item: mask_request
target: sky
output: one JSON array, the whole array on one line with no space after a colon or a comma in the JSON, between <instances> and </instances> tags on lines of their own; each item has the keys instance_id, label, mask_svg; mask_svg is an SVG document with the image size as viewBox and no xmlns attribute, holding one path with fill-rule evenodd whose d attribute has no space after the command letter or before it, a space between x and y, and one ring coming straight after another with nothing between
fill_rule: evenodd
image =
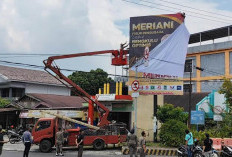
<instances>
[{"instance_id":1,"label":"sky","mask_svg":"<svg viewBox=\"0 0 232 157\"><path fill-rule=\"evenodd\" d=\"M43 54L63 54L87 52L104 50L119 49L121 43L129 42L129 17L151 15L168 14L180 12L185 12L186 16L185 23L190 33L194 33L229 25L232 25L232 0L170 0L80 0L0 0L0 61L6 61L30 64L39 65L43 65L42 61L50 55ZM102 55L104 56L85 57L72 59L60 60L56 62L61 68L86 71L92 69L101 68L111 74L115 74L115 67L111 66L111 55ZM116 67L116 74L125 74L120 67ZM0 62L1 65L11 66L12 65ZM31 54L42 54L33 56ZM68 76L70 73L65 72Z\"/></svg>"}]
</instances>

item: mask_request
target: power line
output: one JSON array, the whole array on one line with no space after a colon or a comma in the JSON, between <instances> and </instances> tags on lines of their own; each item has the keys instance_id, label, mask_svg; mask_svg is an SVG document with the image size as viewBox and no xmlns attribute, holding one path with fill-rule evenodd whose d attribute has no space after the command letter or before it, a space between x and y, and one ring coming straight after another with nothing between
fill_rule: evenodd
<instances>
[{"instance_id":1,"label":"power line","mask_svg":"<svg viewBox=\"0 0 232 157\"><path fill-rule=\"evenodd\" d=\"M148 7L154 9L154 8L160 10L166 11L174 13L176 12L169 10L156 7L148 5L135 2L127 0L120 0L123 1L134 4L143 6ZM229 24L229 23L222 21L211 19L207 18L194 15L189 14L189 16L195 17L198 18L207 20L212 21L218 22L222 23Z\"/></svg>"},{"instance_id":2,"label":"power line","mask_svg":"<svg viewBox=\"0 0 232 157\"><path fill-rule=\"evenodd\" d=\"M157 5L162 6L169 8L176 9L191 13L205 16L209 17L216 18L215 16L208 15L197 12L190 11L178 8L165 5L160 3L156 3L145 0L140 0L140 1L148 3ZM232 21L232 20L226 19L219 19L222 20Z\"/></svg>"},{"instance_id":3,"label":"power line","mask_svg":"<svg viewBox=\"0 0 232 157\"><path fill-rule=\"evenodd\" d=\"M175 5L184 7L196 10L201 11L203 12L212 14L222 16L231 18L231 16L229 16L222 14L213 12L205 11L206 10L199 9L185 5L183 5L172 2L164 0L158 0L160 1Z\"/></svg>"},{"instance_id":4,"label":"power line","mask_svg":"<svg viewBox=\"0 0 232 157\"><path fill-rule=\"evenodd\" d=\"M44 66L35 65L31 64L21 63L16 62L12 62L0 60L0 62L5 63L12 65L23 66L31 67L40 69L44 69ZM91 72L81 71L69 69L59 69L62 71L77 72L89 73ZM174 81L178 80L179 82L179 79L171 79L159 78L155 78L159 81ZM117 76L127 78L135 78L135 76L127 76L123 75L107 74L110 76ZM210 80L207 82L224 82L224 80ZM204 82L208 80L200 80L194 81L193 79L193 82ZM206 72L209 73L216 73L218 72L209 71L211 70L203 69L210 72ZM137 77L138 79L140 78L144 78L146 77ZM151 79L152 78L145 78L147 79ZM97 75L101 75L103 74L99 74ZM186 79L185 81L187 81Z\"/></svg>"}]
</instances>

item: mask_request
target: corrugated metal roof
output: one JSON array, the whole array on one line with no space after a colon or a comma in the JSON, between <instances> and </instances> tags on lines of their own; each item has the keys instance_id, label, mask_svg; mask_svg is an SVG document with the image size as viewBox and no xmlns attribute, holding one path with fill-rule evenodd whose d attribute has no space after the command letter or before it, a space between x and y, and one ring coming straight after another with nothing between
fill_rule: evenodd
<instances>
[{"instance_id":1,"label":"corrugated metal roof","mask_svg":"<svg viewBox=\"0 0 232 157\"><path fill-rule=\"evenodd\" d=\"M225 37L230 36L232 35L232 25L228 26L227 26L214 29L201 32L193 34L190 35L189 44L201 42L199 41L202 41L212 40Z\"/></svg>"},{"instance_id":2,"label":"corrugated metal roof","mask_svg":"<svg viewBox=\"0 0 232 157\"><path fill-rule=\"evenodd\" d=\"M183 107L184 109L184 111L188 112L189 100L189 93L184 93L184 95L165 95L164 98L164 103L171 104L172 104L176 107ZM191 98L191 108L192 110L196 110L196 104L200 102L204 97L208 96L209 93L192 93Z\"/></svg>"},{"instance_id":3,"label":"corrugated metal roof","mask_svg":"<svg viewBox=\"0 0 232 157\"><path fill-rule=\"evenodd\" d=\"M64 86L64 85L52 76L46 72L38 70L33 70L20 68L5 66L0 65L0 74L4 76L4 78L8 80L9 81L29 82L33 83L50 84L56 85L60 85Z\"/></svg>"},{"instance_id":4,"label":"corrugated metal roof","mask_svg":"<svg viewBox=\"0 0 232 157\"><path fill-rule=\"evenodd\" d=\"M82 103L86 102L82 97L78 96L67 96L59 95L47 94L43 94L29 93L31 94L26 94L26 96L33 98L40 101L35 107L36 108L40 106L38 105L47 106L45 107L53 109L66 108L83 108Z\"/></svg>"}]
</instances>

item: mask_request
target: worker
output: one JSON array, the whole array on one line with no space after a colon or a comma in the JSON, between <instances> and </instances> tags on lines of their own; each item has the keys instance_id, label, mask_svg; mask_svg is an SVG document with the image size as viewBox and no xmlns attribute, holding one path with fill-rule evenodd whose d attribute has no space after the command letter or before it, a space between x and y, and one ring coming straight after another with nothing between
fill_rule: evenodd
<instances>
[{"instance_id":1,"label":"worker","mask_svg":"<svg viewBox=\"0 0 232 157\"><path fill-rule=\"evenodd\" d=\"M81 128L80 133L77 137L76 142L76 143L78 150L78 157L82 157L83 151L83 146L84 142L83 144L84 138L84 132Z\"/></svg>"},{"instance_id":2,"label":"worker","mask_svg":"<svg viewBox=\"0 0 232 157\"><path fill-rule=\"evenodd\" d=\"M2 132L2 128L0 126L0 155L1 157L3 146L3 144L7 143L9 141L4 141L4 136Z\"/></svg>"},{"instance_id":3,"label":"worker","mask_svg":"<svg viewBox=\"0 0 232 157\"><path fill-rule=\"evenodd\" d=\"M22 138L22 140L25 146L23 157L28 157L31 146L33 142L32 136L30 132L30 127L27 127L27 130L23 133Z\"/></svg>"},{"instance_id":4,"label":"worker","mask_svg":"<svg viewBox=\"0 0 232 157\"><path fill-rule=\"evenodd\" d=\"M142 131L141 135L142 135L139 139L139 147L140 157L145 157L146 153L146 140L145 139L146 135L144 131Z\"/></svg>"},{"instance_id":5,"label":"worker","mask_svg":"<svg viewBox=\"0 0 232 157\"><path fill-rule=\"evenodd\" d=\"M134 157L132 156L135 155L135 157L137 157L137 150L138 142L137 137L134 133L134 129L133 129L129 132L131 133L127 136L128 148L129 146L130 157Z\"/></svg>"},{"instance_id":6,"label":"worker","mask_svg":"<svg viewBox=\"0 0 232 157\"><path fill-rule=\"evenodd\" d=\"M62 147L64 140L63 132L62 132L61 128L59 128L57 133L56 134L56 156L61 155L59 156L64 156L62 151Z\"/></svg>"}]
</instances>

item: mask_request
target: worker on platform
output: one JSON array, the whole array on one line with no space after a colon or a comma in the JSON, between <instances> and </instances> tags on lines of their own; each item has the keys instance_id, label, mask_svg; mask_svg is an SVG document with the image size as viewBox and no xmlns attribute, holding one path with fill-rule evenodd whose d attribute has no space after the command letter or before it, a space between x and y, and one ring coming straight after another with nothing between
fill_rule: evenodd
<instances>
[{"instance_id":1,"label":"worker on platform","mask_svg":"<svg viewBox=\"0 0 232 157\"><path fill-rule=\"evenodd\" d=\"M61 155L59 156L64 156L62 150L64 139L63 133L61 128L59 128L57 133L56 134L56 156Z\"/></svg>"},{"instance_id":2,"label":"worker on platform","mask_svg":"<svg viewBox=\"0 0 232 157\"><path fill-rule=\"evenodd\" d=\"M135 157L137 157L137 151L138 141L137 137L134 133L134 129L133 129L129 132L131 133L127 136L128 148L129 146L130 157L134 157L132 156L135 155Z\"/></svg>"}]
</instances>

